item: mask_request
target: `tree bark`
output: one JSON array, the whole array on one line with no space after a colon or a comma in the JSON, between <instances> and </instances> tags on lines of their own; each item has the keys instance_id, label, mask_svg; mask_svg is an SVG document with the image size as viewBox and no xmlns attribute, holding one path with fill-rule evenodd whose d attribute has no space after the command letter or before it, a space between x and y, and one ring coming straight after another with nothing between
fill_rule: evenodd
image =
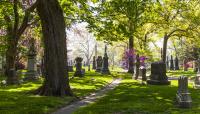
<instances>
[{"instance_id":1,"label":"tree bark","mask_svg":"<svg viewBox=\"0 0 200 114\"><path fill-rule=\"evenodd\" d=\"M130 24L130 31L129 44L129 51L133 51L134 46L133 33L133 29L131 21ZM134 74L134 61L133 57L129 57L129 62L128 73Z\"/></svg>"},{"instance_id":2,"label":"tree bark","mask_svg":"<svg viewBox=\"0 0 200 114\"><path fill-rule=\"evenodd\" d=\"M15 64L17 49L17 43L16 45L17 41L14 39L16 38L10 37L12 38L8 38L7 44L8 42L8 48L6 52L6 69L5 74L7 77L7 84L11 85L14 84L18 84L18 77L15 72L16 68L15 70Z\"/></svg>"},{"instance_id":3,"label":"tree bark","mask_svg":"<svg viewBox=\"0 0 200 114\"><path fill-rule=\"evenodd\" d=\"M166 60L166 56L167 48L167 44L168 38L169 38L167 34L164 35L163 45L163 49L162 54L163 52L162 56L162 60L165 64Z\"/></svg>"},{"instance_id":4,"label":"tree bark","mask_svg":"<svg viewBox=\"0 0 200 114\"><path fill-rule=\"evenodd\" d=\"M66 69L67 56L66 43L66 39L65 24L64 19L63 12L57 0L39 0L38 2L37 9L40 19L41 19L42 29L44 40L44 60L45 76L45 80L43 84L36 92L38 94L48 96L59 96L72 95L72 92L69 85L68 73Z\"/></svg>"}]
</instances>

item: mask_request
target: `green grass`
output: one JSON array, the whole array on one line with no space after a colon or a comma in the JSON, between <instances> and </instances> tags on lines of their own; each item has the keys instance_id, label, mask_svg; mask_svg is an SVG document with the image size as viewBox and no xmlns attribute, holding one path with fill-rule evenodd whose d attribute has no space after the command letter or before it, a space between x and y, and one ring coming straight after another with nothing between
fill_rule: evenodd
<instances>
[{"instance_id":1,"label":"green grass","mask_svg":"<svg viewBox=\"0 0 200 114\"><path fill-rule=\"evenodd\" d=\"M75 100L75 98L71 97L62 97L64 98L58 97L53 97L41 96L30 94L30 91L32 91L36 89L40 86L41 86L42 81L37 81L39 82L29 82L19 85L0 87L0 114L42 114L54 111L59 108L66 105L73 100ZM85 77L81 78L76 77L70 80L70 84L72 89L73 89L74 94L78 96L78 97L82 97L91 93L92 92L96 91L112 81L113 77L110 75L111 76L106 75L102 75L98 73L92 72L86 72ZM71 76L74 73L70 73Z\"/></svg>"},{"instance_id":2,"label":"green grass","mask_svg":"<svg viewBox=\"0 0 200 114\"><path fill-rule=\"evenodd\" d=\"M177 81L172 81L172 84L169 86L165 86L145 85L141 85L140 82L131 79L131 78L125 78L120 85L113 90L108 93L107 95L96 102L85 107L83 107L76 111L75 114L196 114L200 112L200 90L197 90L192 88L192 84L190 82L189 90L191 93L192 98L193 102L192 107L191 109L184 109L178 108L175 104L175 97L177 90ZM132 77L130 76L126 75L129 77Z\"/></svg>"},{"instance_id":3,"label":"green grass","mask_svg":"<svg viewBox=\"0 0 200 114\"><path fill-rule=\"evenodd\" d=\"M173 71L169 71L167 72L167 76L171 76L170 77L172 76L173 77L186 76L190 78L194 78L192 77L196 76L196 72L193 72L193 69L189 69L188 71L179 70Z\"/></svg>"}]
</instances>

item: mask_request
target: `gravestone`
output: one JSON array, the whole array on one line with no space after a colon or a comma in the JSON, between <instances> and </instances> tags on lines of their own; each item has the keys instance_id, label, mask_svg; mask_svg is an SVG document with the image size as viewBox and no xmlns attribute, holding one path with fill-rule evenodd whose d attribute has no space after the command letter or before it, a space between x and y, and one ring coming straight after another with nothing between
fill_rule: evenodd
<instances>
[{"instance_id":1,"label":"gravestone","mask_svg":"<svg viewBox=\"0 0 200 114\"><path fill-rule=\"evenodd\" d=\"M169 85L170 83L170 81L168 81L168 77L166 75L166 66L164 62L160 61L161 62L155 62L151 64L151 71L150 80L147 80L148 85L149 84L156 85Z\"/></svg>"},{"instance_id":2,"label":"gravestone","mask_svg":"<svg viewBox=\"0 0 200 114\"><path fill-rule=\"evenodd\" d=\"M198 72L197 74L194 81L194 88L199 89L200 89L200 74Z\"/></svg>"},{"instance_id":3,"label":"gravestone","mask_svg":"<svg viewBox=\"0 0 200 114\"><path fill-rule=\"evenodd\" d=\"M102 66L103 61L102 56L98 56L97 61L96 59L97 65L96 72L101 72Z\"/></svg>"},{"instance_id":4,"label":"gravestone","mask_svg":"<svg viewBox=\"0 0 200 114\"><path fill-rule=\"evenodd\" d=\"M93 64L92 69L94 69L95 71L96 67L96 58L97 57L93 56Z\"/></svg>"},{"instance_id":5,"label":"gravestone","mask_svg":"<svg viewBox=\"0 0 200 114\"><path fill-rule=\"evenodd\" d=\"M170 65L170 70L174 70L174 66L173 57L171 54Z\"/></svg>"},{"instance_id":6,"label":"gravestone","mask_svg":"<svg viewBox=\"0 0 200 114\"><path fill-rule=\"evenodd\" d=\"M142 79L142 81L146 81L147 80L146 73L146 68L144 67L140 67Z\"/></svg>"},{"instance_id":7,"label":"gravestone","mask_svg":"<svg viewBox=\"0 0 200 114\"><path fill-rule=\"evenodd\" d=\"M102 74L110 74L110 72L108 66L109 65L108 62L107 50L107 46L105 44L105 50L103 59L103 63L101 71Z\"/></svg>"},{"instance_id":8,"label":"gravestone","mask_svg":"<svg viewBox=\"0 0 200 114\"><path fill-rule=\"evenodd\" d=\"M180 76L178 80L178 90L176 95L176 99L179 107L182 108L190 108L192 104L192 100L190 94L188 90L188 78L184 76Z\"/></svg>"},{"instance_id":9,"label":"gravestone","mask_svg":"<svg viewBox=\"0 0 200 114\"><path fill-rule=\"evenodd\" d=\"M166 62L166 68L169 69L169 59L167 55Z\"/></svg>"},{"instance_id":10,"label":"gravestone","mask_svg":"<svg viewBox=\"0 0 200 114\"><path fill-rule=\"evenodd\" d=\"M75 62L76 60L76 70L74 76L83 77L84 75L82 72L82 60L84 60L80 57L76 57Z\"/></svg>"},{"instance_id":11,"label":"gravestone","mask_svg":"<svg viewBox=\"0 0 200 114\"><path fill-rule=\"evenodd\" d=\"M73 72L74 71L73 68L73 63L74 62L70 61L68 63L68 70L69 72Z\"/></svg>"},{"instance_id":12,"label":"gravestone","mask_svg":"<svg viewBox=\"0 0 200 114\"><path fill-rule=\"evenodd\" d=\"M33 81L38 79L39 77L37 71L36 55L36 50L34 44L35 44L35 40L33 39L32 38L31 42L28 54L28 60L27 67L26 78L25 76L24 80L29 80Z\"/></svg>"},{"instance_id":13,"label":"gravestone","mask_svg":"<svg viewBox=\"0 0 200 114\"><path fill-rule=\"evenodd\" d=\"M139 54L137 54L136 57L136 71L135 78L137 81L140 71L140 61ZM141 74L142 76L142 71Z\"/></svg>"},{"instance_id":14,"label":"gravestone","mask_svg":"<svg viewBox=\"0 0 200 114\"><path fill-rule=\"evenodd\" d=\"M179 61L177 55L175 58L175 70L179 70Z\"/></svg>"}]
</instances>

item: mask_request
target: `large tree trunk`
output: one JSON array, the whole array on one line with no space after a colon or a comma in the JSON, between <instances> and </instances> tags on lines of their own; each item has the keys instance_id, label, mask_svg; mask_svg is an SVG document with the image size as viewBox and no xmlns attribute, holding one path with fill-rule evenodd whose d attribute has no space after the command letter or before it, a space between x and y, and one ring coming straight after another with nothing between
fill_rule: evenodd
<instances>
[{"instance_id":1,"label":"large tree trunk","mask_svg":"<svg viewBox=\"0 0 200 114\"><path fill-rule=\"evenodd\" d=\"M6 69L5 74L7 77L7 84L18 84L18 77L15 72L16 69L15 68L16 55L17 51L17 41L15 39L17 38L12 38L14 37L10 38L9 38L7 42L8 44L8 48L6 52Z\"/></svg>"},{"instance_id":2,"label":"large tree trunk","mask_svg":"<svg viewBox=\"0 0 200 114\"><path fill-rule=\"evenodd\" d=\"M130 31L129 44L129 51L133 51L134 44L133 35L133 27L131 21L130 24ZM128 73L129 73L133 74L134 72L134 58L132 57L127 58L129 59Z\"/></svg>"},{"instance_id":3,"label":"large tree trunk","mask_svg":"<svg viewBox=\"0 0 200 114\"><path fill-rule=\"evenodd\" d=\"M66 67L67 58L66 53L67 55L66 44L66 39L65 24L64 19L63 12L57 0L39 0L38 3L37 7L38 13L40 17L42 25L42 29L44 40L44 56L45 76L45 80L43 86L41 87L37 90L37 94L49 96L59 96L72 95L72 92L70 88L69 83L68 75Z\"/></svg>"},{"instance_id":4,"label":"large tree trunk","mask_svg":"<svg viewBox=\"0 0 200 114\"><path fill-rule=\"evenodd\" d=\"M167 46L168 37L167 34L165 34L163 42L163 49L162 54L163 52L162 56L162 60L165 64L166 61L166 58Z\"/></svg>"}]
</instances>

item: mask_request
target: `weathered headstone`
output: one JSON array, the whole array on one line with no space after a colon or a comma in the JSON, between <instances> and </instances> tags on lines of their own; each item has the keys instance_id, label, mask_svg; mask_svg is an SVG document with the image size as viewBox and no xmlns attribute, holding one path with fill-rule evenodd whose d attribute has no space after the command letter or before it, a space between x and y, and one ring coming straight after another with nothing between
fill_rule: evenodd
<instances>
[{"instance_id":1,"label":"weathered headstone","mask_svg":"<svg viewBox=\"0 0 200 114\"><path fill-rule=\"evenodd\" d=\"M175 58L175 70L179 70L179 61L177 55Z\"/></svg>"},{"instance_id":2,"label":"weathered headstone","mask_svg":"<svg viewBox=\"0 0 200 114\"><path fill-rule=\"evenodd\" d=\"M137 80L139 75L140 69L139 70L140 65L140 61L139 54L137 54L136 57L136 70L135 79Z\"/></svg>"},{"instance_id":3,"label":"weathered headstone","mask_svg":"<svg viewBox=\"0 0 200 114\"><path fill-rule=\"evenodd\" d=\"M140 68L142 77L142 81L146 81L147 80L146 73L146 68L144 67L142 67Z\"/></svg>"},{"instance_id":4,"label":"weathered headstone","mask_svg":"<svg viewBox=\"0 0 200 114\"><path fill-rule=\"evenodd\" d=\"M169 59L167 55L166 62L166 68L169 69Z\"/></svg>"},{"instance_id":5,"label":"weathered headstone","mask_svg":"<svg viewBox=\"0 0 200 114\"><path fill-rule=\"evenodd\" d=\"M67 68L68 66L68 71L71 72L73 72L73 64L71 60L70 62L69 60L68 64Z\"/></svg>"},{"instance_id":6,"label":"weathered headstone","mask_svg":"<svg viewBox=\"0 0 200 114\"><path fill-rule=\"evenodd\" d=\"M170 70L174 70L174 66L173 57L171 54L170 65Z\"/></svg>"},{"instance_id":7,"label":"weathered headstone","mask_svg":"<svg viewBox=\"0 0 200 114\"><path fill-rule=\"evenodd\" d=\"M39 77L37 71L36 56L36 50L34 44L35 44L35 40L33 38L31 41L30 48L28 54L28 60L27 69L26 78L25 76L24 80L29 80L33 81L38 79Z\"/></svg>"},{"instance_id":8,"label":"weathered headstone","mask_svg":"<svg viewBox=\"0 0 200 114\"><path fill-rule=\"evenodd\" d=\"M76 57L75 62L76 60L76 70L74 76L83 77L84 76L82 72L82 60L84 60L80 57Z\"/></svg>"},{"instance_id":9,"label":"weathered headstone","mask_svg":"<svg viewBox=\"0 0 200 114\"><path fill-rule=\"evenodd\" d=\"M178 80L178 90L176 95L176 99L179 107L184 108L190 108L192 105L192 100L190 94L188 90L188 78L184 76L180 76Z\"/></svg>"},{"instance_id":10,"label":"weathered headstone","mask_svg":"<svg viewBox=\"0 0 200 114\"><path fill-rule=\"evenodd\" d=\"M93 56L93 64L92 69L96 69L96 58L97 57Z\"/></svg>"},{"instance_id":11,"label":"weathered headstone","mask_svg":"<svg viewBox=\"0 0 200 114\"><path fill-rule=\"evenodd\" d=\"M170 81L168 81L168 78L166 74L166 65L165 63L161 61L162 62L155 62L151 64L151 71L150 80L147 80L148 85L149 84L156 85L169 85L170 83Z\"/></svg>"},{"instance_id":12,"label":"weathered headstone","mask_svg":"<svg viewBox=\"0 0 200 114\"><path fill-rule=\"evenodd\" d=\"M107 47L105 44L105 50L103 59L103 63L101 71L102 74L110 74L110 72L108 66L109 65L108 62Z\"/></svg>"},{"instance_id":13,"label":"weathered headstone","mask_svg":"<svg viewBox=\"0 0 200 114\"><path fill-rule=\"evenodd\" d=\"M97 65L96 72L101 72L102 66L103 61L102 56L98 56L97 61L96 59Z\"/></svg>"}]
</instances>

